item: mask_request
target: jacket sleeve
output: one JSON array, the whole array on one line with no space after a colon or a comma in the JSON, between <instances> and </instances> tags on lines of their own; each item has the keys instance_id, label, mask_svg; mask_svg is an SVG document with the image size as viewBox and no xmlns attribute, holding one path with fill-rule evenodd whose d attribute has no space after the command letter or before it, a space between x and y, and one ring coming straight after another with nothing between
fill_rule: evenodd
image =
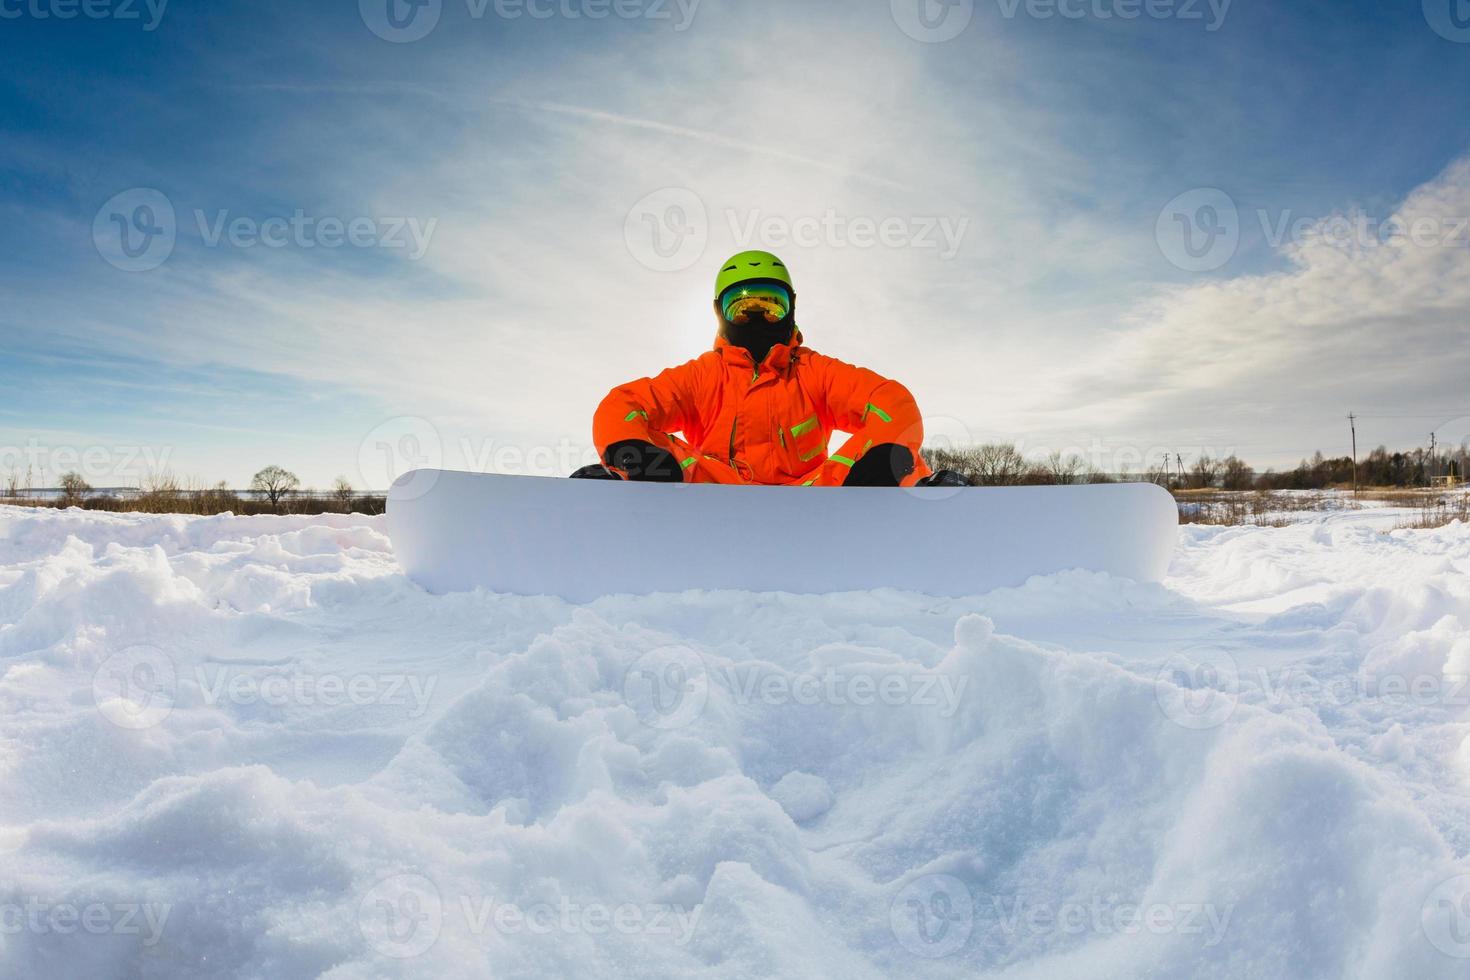
<instances>
[{"instance_id":1,"label":"jacket sleeve","mask_svg":"<svg viewBox=\"0 0 1470 980\"><path fill-rule=\"evenodd\" d=\"M924 434L922 417L914 398L905 386L867 369L817 354L812 365L819 390L815 393L821 402L831 428L850 434L850 438L827 460L817 481L817 485L832 486L842 484L854 464L874 445L895 444L908 448L914 456L915 470L902 483L909 485L931 473L921 456Z\"/></svg>"},{"instance_id":2,"label":"jacket sleeve","mask_svg":"<svg viewBox=\"0 0 1470 980\"><path fill-rule=\"evenodd\" d=\"M606 461L608 446L628 440L644 441L669 450L678 456L680 452L670 434L676 432L687 432L697 425L699 362L695 360L664 371L652 378L644 378L615 387L604 398L594 414L593 438L600 459ZM680 457L680 465L687 465L686 460Z\"/></svg>"}]
</instances>

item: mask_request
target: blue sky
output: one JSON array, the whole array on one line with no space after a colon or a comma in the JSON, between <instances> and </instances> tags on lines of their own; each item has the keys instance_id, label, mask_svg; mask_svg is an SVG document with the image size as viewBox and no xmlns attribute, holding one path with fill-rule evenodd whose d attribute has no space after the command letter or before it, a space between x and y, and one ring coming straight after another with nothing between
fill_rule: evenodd
<instances>
[{"instance_id":1,"label":"blue sky","mask_svg":"<svg viewBox=\"0 0 1470 980\"><path fill-rule=\"evenodd\" d=\"M797 276L803 329L811 346L899 377L914 389L938 439L1017 439L1026 450L1081 449L1109 469L1169 451L1235 451L1260 465L1287 465L1314 449L1346 451L1346 412L1367 414L1360 445L1470 435L1470 175L1470 4L1422 3L1072 0L760 3L707 0L429 0L420 10L389 1L103 3L66 20L67 0L0 0L0 467L80 468L94 484L132 482L144 461L184 477L242 485L265 463L281 463L319 487L339 475L375 487L406 460L528 472L566 472L587 453L592 408L612 384L697 355L713 336L707 286L721 258L742 246L781 251ZM143 254L119 252L124 226Z\"/></svg>"}]
</instances>

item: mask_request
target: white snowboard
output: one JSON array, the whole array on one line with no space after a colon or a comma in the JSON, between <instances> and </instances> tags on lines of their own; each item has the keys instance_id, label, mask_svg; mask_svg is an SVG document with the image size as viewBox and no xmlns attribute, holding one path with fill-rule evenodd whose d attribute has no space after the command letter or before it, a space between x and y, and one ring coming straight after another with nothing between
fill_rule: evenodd
<instances>
[{"instance_id":1,"label":"white snowboard","mask_svg":"<svg viewBox=\"0 0 1470 980\"><path fill-rule=\"evenodd\" d=\"M411 579L432 593L485 590L586 601L602 595L712 589L822 593L887 587L944 596L977 594L1066 569L1088 569L1141 581L1160 581L1167 568L1177 536L1177 510L1171 494L1149 483L1061 487L896 489L751 487L588 481L421 470L400 477L388 495L387 520L395 554Z\"/></svg>"}]
</instances>

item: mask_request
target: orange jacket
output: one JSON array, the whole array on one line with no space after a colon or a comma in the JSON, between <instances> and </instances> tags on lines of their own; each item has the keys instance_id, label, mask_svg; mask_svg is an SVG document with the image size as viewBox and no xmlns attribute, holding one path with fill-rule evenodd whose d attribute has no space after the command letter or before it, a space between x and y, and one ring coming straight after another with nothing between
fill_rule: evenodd
<instances>
[{"instance_id":1,"label":"orange jacket","mask_svg":"<svg viewBox=\"0 0 1470 980\"><path fill-rule=\"evenodd\" d=\"M906 486L931 473L918 454L923 440L922 418L911 394L902 384L803 347L799 331L790 345L775 345L757 369L749 352L718 337L713 350L688 363L613 389L602 401L594 416L594 443L603 460L610 445L626 440L642 440L670 450L683 467L685 482L779 485L840 486L856 461L872 446L893 443L910 448L917 468L903 481ZM851 435L839 451L828 456L827 448L834 429Z\"/></svg>"}]
</instances>

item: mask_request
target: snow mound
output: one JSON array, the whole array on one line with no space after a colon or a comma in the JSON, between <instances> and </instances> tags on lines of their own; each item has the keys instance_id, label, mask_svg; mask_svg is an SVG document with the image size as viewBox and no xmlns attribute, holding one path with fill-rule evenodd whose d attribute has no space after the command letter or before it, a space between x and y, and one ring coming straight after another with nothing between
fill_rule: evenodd
<instances>
[{"instance_id":1,"label":"snow mound","mask_svg":"<svg viewBox=\"0 0 1470 980\"><path fill-rule=\"evenodd\" d=\"M1450 692L1470 664L1462 624L1470 621L1470 534L1463 528L1389 535L1317 526L1189 532L1164 588L1074 572L959 601L886 591L805 597L720 592L604 599L586 606L493 594L429 597L401 577L374 518L138 518L0 507L0 976L119 977L700 976L1173 977L1463 977L1470 963L1465 784L1470 711Z\"/></svg>"}]
</instances>

